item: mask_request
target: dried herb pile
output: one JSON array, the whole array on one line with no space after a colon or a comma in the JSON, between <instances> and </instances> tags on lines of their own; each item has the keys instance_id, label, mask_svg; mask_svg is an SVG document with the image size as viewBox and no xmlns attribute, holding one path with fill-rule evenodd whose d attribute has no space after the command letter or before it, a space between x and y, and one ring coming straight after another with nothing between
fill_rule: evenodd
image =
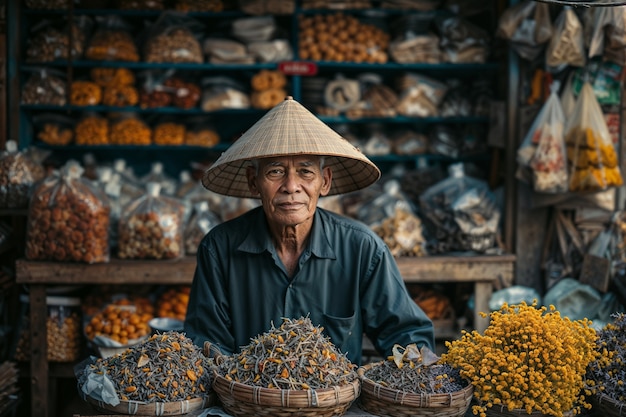
<instances>
[{"instance_id":1,"label":"dried herb pile","mask_svg":"<svg viewBox=\"0 0 626 417\"><path fill-rule=\"evenodd\" d=\"M460 371L445 363L439 363L436 355L425 348L419 351L415 345L410 345L404 348L396 344L393 349L393 355L388 357L387 360L373 365L363 373L365 377L382 386L407 393L426 394L440 394L456 392L462 390L470 383L461 377Z\"/></svg>"},{"instance_id":2,"label":"dried herb pile","mask_svg":"<svg viewBox=\"0 0 626 417\"><path fill-rule=\"evenodd\" d=\"M588 388L588 394L595 393L602 393L619 402L626 402L626 313L617 313L612 316L614 320L603 327L598 333L597 351L601 354L597 359L589 364L586 375Z\"/></svg>"},{"instance_id":3,"label":"dried herb pile","mask_svg":"<svg viewBox=\"0 0 626 417\"><path fill-rule=\"evenodd\" d=\"M84 379L89 372L106 373L114 385L119 398L124 401L136 401L148 403L155 402L173 402L207 396L211 392L212 376L210 369L212 365L212 360L204 356L200 348L194 345L192 341L183 334L173 331L153 335L145 341L111 357L98 359L95 363L90 364L83 374Z\"/></svg>"},{"instance_id":4,"label":"dried herb pile","mask_svg":"<svg viewBox=\"0 0 626 417\"><path fill-rule=\"evenodd\" d=\"M296 319L285 318L277 329L272 322L270 330L251 339L251 343L241 349L240 353L226 358L218 367L218 373L229 380L260 387L280 389L320 389L347 385L356 379L355 365L333 345L329 338L323 334L323 327L313 325L309 317Z\"/></svg>"}]
</instances>

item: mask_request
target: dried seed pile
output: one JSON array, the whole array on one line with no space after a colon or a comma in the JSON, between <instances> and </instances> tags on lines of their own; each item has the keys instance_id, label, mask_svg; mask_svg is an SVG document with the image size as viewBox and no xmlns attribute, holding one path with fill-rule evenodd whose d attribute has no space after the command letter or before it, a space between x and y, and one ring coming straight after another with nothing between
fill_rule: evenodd
<instances>
[{"instance_id":1,"label":"dried seed pile","mask_svg":"<svg viewBox=\"0 0 626 417\"><path fill-rule=\"evenodd\" d=\"M446 364L435 364L427 366L415 364L412 360L400 369L393 360L387 360L368 369L364 374L365 377L380 385L391 389L395 389L406 393L429 394L439 394L450 393L462 390L469 383L461 378L459 371Z\"/></svg>"},{"instance_id":2,"label":"dried seed pile","mask_svg":"<svg viewBox=\"0 0 626 417\"><path fill-rule=\"evenodd\" d=\"M132 347L121 353L108 358L99 359L94 363L89 365L83 374L85 379L89 372L106 373L114 385L119 398L124 401L157 402L173 402L207 396L211 392L212 374L209 369L212 365L212 360L204 356L200 348L194 345L192 341L181 333L171 331L153 335L145 341Z\"/></svg>"},{"instance_id":3,"label":"dried seed pile","mask_svg":"<svg viewBox=\"0 0 626 417\"><path fill-rule=\"evenodd\" d=\"M218 372L227 379L249 385L280 389L320 389L346 385L356 379L355 365L333 345L329 338L322 333L323 328L312 324L310 317L295 319L284 318L281 326L277 328L272 324L270 330L252 339L250 344L242 348L239 354L228 357L219 365Z\"/></svg>"}]
</instances>

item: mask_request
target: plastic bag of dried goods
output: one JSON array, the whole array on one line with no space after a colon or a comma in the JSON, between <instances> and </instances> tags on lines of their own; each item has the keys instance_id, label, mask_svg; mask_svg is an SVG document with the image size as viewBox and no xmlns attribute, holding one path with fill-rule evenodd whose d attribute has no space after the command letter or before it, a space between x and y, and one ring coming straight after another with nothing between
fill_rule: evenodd
<instances>
[{"instance_id":1,"label":"plastic bag of dried goods","mask_svg":"<svg viewBox=\"0 0 626 417\"><path fill-rule=\"evenodd\" d=\"M398 209L410 213L414 213L415 209L412 202L405 196L401 189L400 182L394 179L390 179L385 182L383 186L383 192L366 202L365 200L357 212L357 219L371 227L375 227L381 224L385 219L395 216Z\"/></svg>"},{"instance_id":2,"label":"plastic bag of dried goods","mask_svg":"<svg viewBox=\"0 0 626 417\"><path fill-rule=\"evenodd\" d=\"M442 61L453 63L485 63L490 53L489 43L490 37L486 31L470 22L466 19L458 16L437 18L436 23L441 37L440 46L442 54Z\"/></svg>"},{"instance_id":3,"label":"plastic bag of dried goods","mask_svg":"<svg viewBox=\"0 0 626 417\"><path fill-rule=\"evenodd\" d=\"M146 185L146 193L124 207L119 223L118 256L123 259L172 259L181 257L185 254L183 248L184 206L180 202L173 198L161 195L161 185L156 182L151 182Z\"/></svg>"},{"instance_id":4,"label":"plastic bag of dried goods","mask_svg":"<svg viewBox=\"0 0 626 417\"><path fill-rule=\"evenodd\" d=\"M548 67L559 68L569 65L579 67L585 66L586 58L582 25L576 14L569 6L565 6L558 16L555 22L555 30L546 50L546 63Z\"/></svg>"},{"instance_id":5,"label":"plastic bag of dried goods","mask_svg":"<svg viewBox=\"0 0 626 417\"><path fill-rule=\"evenodd\" d=\"M246 92L246 87L236 80L229 77L208 77L201 80L202 90L202 97L200 105L203 111L208 112L223 109L246 109L251 107L250 95Z\"/></svg>"},{"instance_id":6,"label":"plastic bag of dried goods","mask_svg":"<svg viewBox=\"0 0 626 417\"><path fill-rule=\"evenodd\" d=\"M32 157L28 150L23 151L19 151L15 141L10 140L6 142L6 150L0 154L0 208L20 208L27 207L31 194L32 190L36 183L44 178L45 174L44 169L39 160Z\"/></svg>"},{"instance_id":7,"label":"plastic bag of dried goods","mask_svg":"<svg viewBox=\"0 0 626 417\"><path fill-rule=\"evenodd\" d=\"M495 197L486 182L466 175L463 163L450 165L448 177L430 187L419 198L419 209L430 236L429 253L442 253L452 251L466 251L485 252L495 245L500 213L495 201Z\"/></svg>"},{"instance_id":8,"label":"plastic bag of dried goods","mask_svg":"<svg viewBox=\"0 0 626 417\"><path fill-rule=\"evenodd\" d=\"M498 23L497 36L507 40L511 43L511 47L517 52L520 57L529 60L534 60L543 50L544 44L548 42L552 36L553 32L549 9L548 5L529 0L525 0L512 6L504 11L500 18Z\"/></svg>"},{"instance_id":9,"label":"plastic bag of dried goods","mask_svg":"<svg viewBox=\"0 0 626 417\"><path fill-rule=\"evenodd\" d=\"M146 62L163 63L203 63L203 54L201 45L199 39L203 28L201 23L195 19L178 13L166 12L161 14L157 21L148 29L147 38L144 45L143 55Z\"/></svg>"},{"instance_id":10,"label":"plastic bag of dried goods","mask_svg":"<svg viewBox=\"0 0 626 417\"><path fill-rule=\"evenodd\" d=\"M212 147L220 143L220 136L212 120L203 115L203 116L188 119L187 121L184 144L190 146L197 146Z\"/></svg>"},{"instance_id":11,"label":"plastic bag of dried goods","mask_svg":"<svg viewBox=\"0 0 626 417\"><path fill-rule=\"evenodd\" d=\"M111 144L118 145L150 145L152 142L152 130L148 124L135 113L131 112L117 113L114 118L110 116L110 130L109 139Z\"/></svg>"},{"instance_id":12,"label":"plastic bag of dried goods","mask_svg":"<svg viewBox=\"0 0 626 417\"><path fill-rule=\"evenodd\" d=\"M221 221L217 215L209 209L209 205L207 201L202 201L194 204L192 214L185 228L184 235L184 239L185 253L188 255L195 255L202 238L215 226L221 223Z\"/></svg>"},{"instance_id":13,"label":"plastic bag of dried goods","mask_svg":"<svg viewBox=\"0 0 626 417\"><path fill-rule=\"evenodd\" d=\"M110 60L130 62L139 62L139 56L132 31L132 26L119 16L112 15L100 16L96 17L97 26L95 31L89 42L85 52L85 58L100 61L105 60Z\"/></svg>"},{"instance_id":14,"label":"plastic bag of dried goods","mask_svg":"<svg viewBox=\"0 0 626 417\"><path fill-rule=\"evenodd\" d=\"M67 86L66 77L64 73L60 71L48 68L38 68L33 70L28 79L23 86L21 92L21 104L49 105L62 106L66 104L67 94Z\"/></svg>"},{"instance_id":15,"label":"plastic bag of dried goods","mask_svg":"<svg viewBox=\"0 0 626 417\"><path fill-rule=\"evenodd\" d=\"M46 144L56 146L62 146L70 144L74 138L74 127L75 121L73 118L57 113L41 113L33 116L33 126L36 132L36 138Z\"/></svg>"},{"instance_id":16,"label":"plastic bag of dried goods","mask_svg":"<svg viewBox=\"0 0 626 417\"><path fill-rule=\"evenodd\" d=\"M35 187L30 202L28 215L25 256L31 260L50 260L70 262L99 263L109 261L109 237L110 207L107 197L88 180L82 177L83 169L78 162L71 160L57 172L47 177Z\"/></svg>"},{"instance_id":17,"label":"plastic bag of dried goods","mask_svg":"<svg viewBox=\"0 0 626 417\"><path fill-rule=\"evenodd\" d=\"M439 115L439 107L448 90L448 86L440 81L420 74L412 73L407 73L399 78L397 87L399 91L399 99L396 108L398 114L405 116L431 117Z\"/></svg>"},{"instance_id":18,"label":"plastic bag of dried goods","mask_svg":"<svg viewBox=\"0 0 626 417\"><path fill-rule=\"evenodd\" d=\"M565 141L567 148L568 163L570 168L569 185L569 190L574 192L583 191L600 191L610 187L622 185L623 180L618 162L617 154L609 131L601 109L590 83L586 81L583 85L572 113L565 126Z\"/></svg>"},{"instance_id":19,"label":"plastic bag of dried goods","mask_svg":"<svg viewBox=\"0 0 626 417\"><path fill-rule=\"evenodd\" d=\"M85 41L89 35L93 22L88 16L78 16L73 19L70 26L67 20L42 20L31 28L31 32L28 37L25 62L51 62L57 60L69 59L69 54L74 59L78 59L82 57L85 45ZM70 48L70 29L72 33Z\"/></svg>"},{"instance_id":20,"label":"plastic bag of dried goods","mask_svg":"<svg viewBox=\"0 0 626 417\"><path fill-rule=\"evenodd\" d=\"M530 170L531 181L535 191L547 193L562 193L568 190L568 177L566 153L564 138L564 129L565 119L558 94L558 83L553 83L550 96L546 101L526 135L522 144L518 150L517 157L520 167L525 167Z\"/></svg>"}]
</instances>

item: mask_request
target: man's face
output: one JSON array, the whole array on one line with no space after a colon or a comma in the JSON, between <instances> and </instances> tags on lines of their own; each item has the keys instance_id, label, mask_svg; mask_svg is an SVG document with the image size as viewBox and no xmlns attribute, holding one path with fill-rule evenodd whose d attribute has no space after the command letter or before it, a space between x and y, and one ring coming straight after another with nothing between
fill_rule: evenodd
<instances>
[{"instance_id":1,"label":"man's face","mask_svg":"<svg viewBox=\"0 0 626 417\"><path fill-rule=\"evenodd\" d=\"M327 195L330 189L332 174L330 168L320 169L320 157L304 155L259 159L258 174L255 168L249 167L247 171L248 182L251 192L255 195L259 195L269 222L282 226L294 226L311 220L314 214L319 197Z\"/></svg>"}]
</instances>

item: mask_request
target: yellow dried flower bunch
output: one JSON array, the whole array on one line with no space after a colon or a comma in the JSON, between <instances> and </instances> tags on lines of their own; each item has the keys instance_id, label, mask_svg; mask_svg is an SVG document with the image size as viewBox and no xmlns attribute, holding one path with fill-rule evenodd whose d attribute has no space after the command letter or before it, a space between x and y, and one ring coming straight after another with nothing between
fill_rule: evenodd
<instances>
[{"instance_id":1,"label":"yellow dried flower bunch","mask_svg":"<svg viewBox=\"0 0 626 417\"><path fill-rule=\"evenodd\" d=\"M580 414L581 407L591 408L582 391L587 365L597 358L596 333L587 319L573 321L561 315L554 307L538 307L536 302L530 305L524 302L516 305L505 304L498 310L490 313L490 324L483 334L476 331L463 332L460 339L446 343L447 351L441 357L441 361L447 363L460 370L461 376L471 381L474 386L474 396L478 404L472 407L473 413L485 417L489 408L496 407L511 411L521 409L528 413L537 412L558 417L563 417L564 413Z\"/></svg>"}]
</instances>

